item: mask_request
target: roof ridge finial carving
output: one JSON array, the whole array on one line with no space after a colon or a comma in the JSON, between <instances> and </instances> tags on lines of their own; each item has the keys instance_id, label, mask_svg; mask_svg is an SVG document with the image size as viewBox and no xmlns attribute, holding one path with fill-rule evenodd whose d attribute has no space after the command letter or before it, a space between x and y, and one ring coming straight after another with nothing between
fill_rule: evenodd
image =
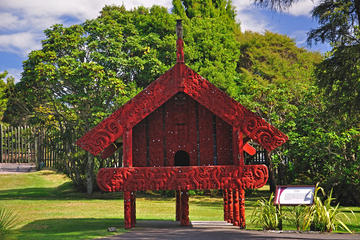
<instances>
[{"instance_id":1,"label":"roof ridge finial carving","mask_svg":"<svg viewBox=\"0 0 360 240\"><path fill-rule=\"evenodd\" d=\"M177 39L176 43L177 51L177 63L184 63L184 52L183 47L184 49L183 34L182 19L178 19L177 21L176 28Z\"/></svg>"}]
</instances>

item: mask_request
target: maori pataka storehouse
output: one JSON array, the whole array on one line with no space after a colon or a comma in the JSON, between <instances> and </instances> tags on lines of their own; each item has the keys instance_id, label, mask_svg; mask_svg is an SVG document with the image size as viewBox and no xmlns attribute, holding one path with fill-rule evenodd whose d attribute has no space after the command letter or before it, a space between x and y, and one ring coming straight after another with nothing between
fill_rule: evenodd
<instances>
[{"instance_id":1,"label":"maori pataka storehouse","mask_svg":"<svg viewBox=\"0 0 360 240\"><path fill-rule=\"evenodd\" d=\"M285 143L288 137L256 114L247 109L184 64L184 58L181 20L177 22L177 63L141 92L77 141L78 145L94 155L100 155L103 159L111 156L122 144L123 150L123 167L117 168L103 168L98 171L97 182L101 190L109 192L124 191L124 212L125 228L134 227L136 222L136 191L153 190L176 190L176 220L180 221L181 225L189 225L189 199L188 190L203 189L221 189L224 197L224 220L245 229L245 189L261 188L268 180L268 168L264 165L244 165L244 151L254 155L255 151L247 142L253 140L269 151Z\"/></svg>"}]
</instances>

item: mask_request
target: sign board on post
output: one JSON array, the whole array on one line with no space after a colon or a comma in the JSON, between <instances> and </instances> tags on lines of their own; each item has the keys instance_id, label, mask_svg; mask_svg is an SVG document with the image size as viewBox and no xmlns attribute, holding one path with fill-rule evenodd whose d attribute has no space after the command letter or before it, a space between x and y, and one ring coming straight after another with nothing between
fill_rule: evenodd
<instances>
[{"instance_id":1,"label":"sign board on post","mask_svg":"<svg viewBox=\"0 0 360 240\"><path fill-rule=\"evenodd\" d=\"M277 186L276 189L275 195L274 204L279 205L312 205L314 196L315 186L298 186L287 185L283 186Z\"/></svg>"}]
</instances>

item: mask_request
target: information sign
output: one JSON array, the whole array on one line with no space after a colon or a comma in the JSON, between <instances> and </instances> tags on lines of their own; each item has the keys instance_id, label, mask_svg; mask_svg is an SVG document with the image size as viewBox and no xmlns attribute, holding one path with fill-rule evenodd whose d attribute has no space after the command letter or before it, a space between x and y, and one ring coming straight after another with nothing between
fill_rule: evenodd
<instances>
[{"instance_id":1,"label":"information sign","mask_svg":"<svg viewBox=\"0 0 360 240\"><path fill-rule=\"evenodd\" d=\"M277 204L284 205L309 205L313 204L313 200L315 188L315 186L301 186L287 185L285 186L277 186L275 194L274 204L279 205Z\"/></svg>"}]
</instances>

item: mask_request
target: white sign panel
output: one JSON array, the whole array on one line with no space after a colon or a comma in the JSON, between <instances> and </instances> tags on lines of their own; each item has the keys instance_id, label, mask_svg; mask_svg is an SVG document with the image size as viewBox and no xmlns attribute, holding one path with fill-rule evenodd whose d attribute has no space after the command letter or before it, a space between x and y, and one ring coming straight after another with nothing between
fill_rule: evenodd
<instances>
[{"instance_id":1,"label":"white sign panel","mask_svg":"<svg viewBox=\"0 0 360 240\"><path fill-rule=\"evenodd\" d=\"M315 186L293 186L287 185L289 186L277 186L275 195L274 204L287 205L309 205L313 204L313 200L315 188Z\"/></svg>"}]
</instances>

